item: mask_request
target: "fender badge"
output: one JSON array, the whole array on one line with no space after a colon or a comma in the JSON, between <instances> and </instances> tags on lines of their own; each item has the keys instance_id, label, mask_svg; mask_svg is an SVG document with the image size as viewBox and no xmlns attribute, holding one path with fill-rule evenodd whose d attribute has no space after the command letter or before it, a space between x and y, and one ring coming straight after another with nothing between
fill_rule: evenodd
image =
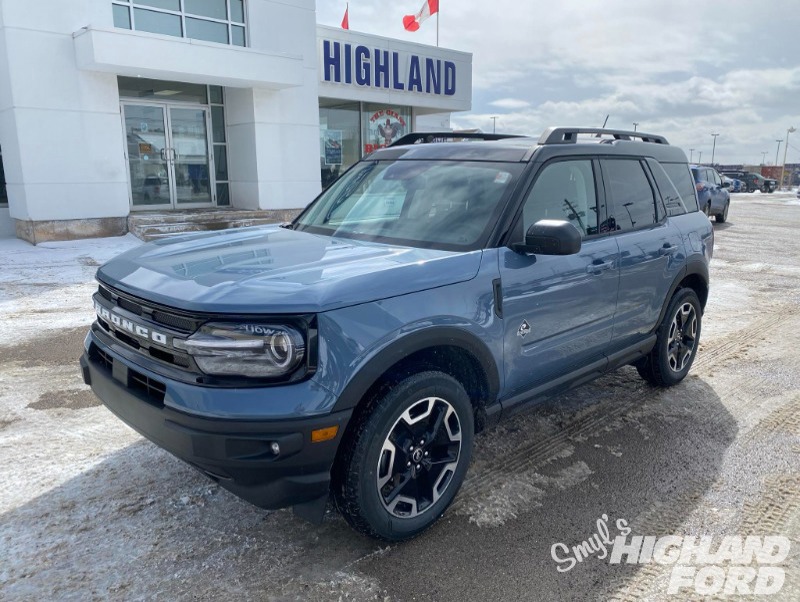
<instances>
[{"instance_id":1,"label":"fender badge","mask_svg":"<svg viewBox=\"0 0 800 602\"><path fill-rule=\"evenodd\" d=\"M523 320L520 326L517 331L517 336L523 338L531 332L531 328L527 320Z\"/></svg>"}]
</instances>

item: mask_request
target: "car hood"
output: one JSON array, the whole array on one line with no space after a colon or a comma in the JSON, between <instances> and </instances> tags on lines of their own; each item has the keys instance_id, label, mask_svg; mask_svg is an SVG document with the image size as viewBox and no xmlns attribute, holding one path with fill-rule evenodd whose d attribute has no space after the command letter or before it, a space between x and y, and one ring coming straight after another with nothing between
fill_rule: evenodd
<instances>
[{"instance_id":1,"label":"car hood","mask_svg":"<svg viewBox=\"0 0 800 602\"><path fill-rule=\"evenodd\" d=\"M175 237L145 244L122 254L100 267L97 273L98 280L130 294L159 304L194 312L225 313L314 313L382 299L468 280L475 276L481 263L481 250L463 253L389 245L316 235L273 226L266 226Z\"/></svg>"}]
</instances>

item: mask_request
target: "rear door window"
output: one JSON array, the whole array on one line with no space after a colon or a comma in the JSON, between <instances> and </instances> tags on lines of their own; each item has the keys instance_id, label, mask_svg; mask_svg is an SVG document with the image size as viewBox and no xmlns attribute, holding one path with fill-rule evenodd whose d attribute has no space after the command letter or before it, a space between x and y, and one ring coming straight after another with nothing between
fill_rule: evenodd
<instances>
[{"instance_id":1,"label":"rear door window","mask_svg":"<svg viewBox=\"0 0 800 602\"><path fill-rule=\"evenodd\" d=\"M658 220L656 198L653 189L640 161L633 159L607 159L601 161L601 165L605 186L610 198L607 228L610 231L623 231L636 230L654 225Z\"/></svg>"},{"instance_id":2,"label":"rear door window","mask_svg":"<svg viewBox=\"0 0 800 602\"><path fill-rule=\"evenodd\" d=\"M688 212L699 211L696 195L696 187L691 172L686 163L662 163L661 165L679 194Z\"/></svg>"},{"instance_id":3,"label":"rear door window","mask_svg":"<svg viewBox=\"0 0 800 602\"><path fill-rule=\"evenodd\" d=\"M666 214L670 217L687 213L687 209L682 199L675 186L661 165L656 160L648 159L648 164L655 181L661 197Z\"/></svg>"}]
</instances>

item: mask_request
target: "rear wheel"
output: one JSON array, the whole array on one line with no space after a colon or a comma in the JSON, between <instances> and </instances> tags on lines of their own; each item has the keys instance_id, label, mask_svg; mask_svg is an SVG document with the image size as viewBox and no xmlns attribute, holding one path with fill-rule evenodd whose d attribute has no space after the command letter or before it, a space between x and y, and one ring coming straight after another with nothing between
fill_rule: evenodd
<instances>
[{"instance_id":1,"label":"rear wheel","mask_svg":"<svg viewBox=\"0 0 800 602\"><path fill-rule=\"evenodd\" d=\"M717 223L726 223L729 209L730 201L728 201L725 205L722 213L716 214L715 219Z\"/></svg>"},{"instance_id":2,"label":"rear wheel","mask_svg":"<svg viewBox=\"0 0 800 602\"><path fill-rule=\"evenodd\" d=\"M334 496L339 510L352 527L370 536L390 541L399 541L413 537L432 525L451 503L462 483L470 461L474 434L473 410L470 400L461 384L447 374L430 371L410 376L375 399L359 417L339 463L334 488Z\"/></svg>"},{"instance_id":3,"label":"rear wheel","mask_svg":"<svg viewBox=\"0 0 800 602\"><path fill-rule=\"evenodd\" d=\"M674 294L662 321L657 330L657 341L651 352L635 364L640 376L653 385L667 387L679 383L689 372L697 351L701 329L702 308L697 294L691 288L681 288Z\"/></svg>"}]
</instances>

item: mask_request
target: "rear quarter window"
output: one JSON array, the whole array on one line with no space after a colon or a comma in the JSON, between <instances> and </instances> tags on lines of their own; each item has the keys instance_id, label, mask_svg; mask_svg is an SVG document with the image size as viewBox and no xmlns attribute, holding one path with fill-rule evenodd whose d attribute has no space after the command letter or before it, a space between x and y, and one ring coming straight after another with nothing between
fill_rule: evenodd
<instances>
[{"instance_id":1,"label":"rear quarter window","mask_svg":"<svg viewBox=\"0 0 800 602\"><path fill-rule=\"evenodd\" d=\"M696 194L695 182L690 169L686 163L661 163L661 165L680 196L688 212L698 211L699 209Z\"/></svg>"}]
</instances>

